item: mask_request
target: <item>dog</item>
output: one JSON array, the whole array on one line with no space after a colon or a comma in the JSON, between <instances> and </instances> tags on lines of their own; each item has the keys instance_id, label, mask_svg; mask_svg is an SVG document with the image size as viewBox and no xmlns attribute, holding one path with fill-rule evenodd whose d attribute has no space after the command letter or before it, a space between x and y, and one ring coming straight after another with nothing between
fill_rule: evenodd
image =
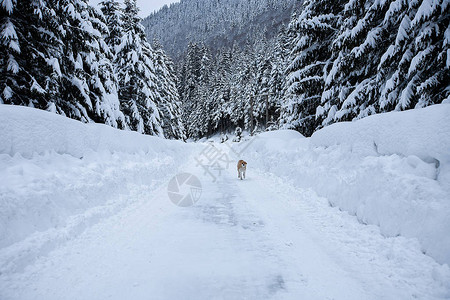
<instances>
[{"instance_id":1,"label":"dog","mask_svg":"<svg viewBox=\"0 0 450 300\"><path fill-rule=\"evenodd\" d=\"M237 165L238 177L241 180L245 178L245 174L246 170L247 162L246 162L243 160L239 160Z\"/></svg>"}]
</instances>

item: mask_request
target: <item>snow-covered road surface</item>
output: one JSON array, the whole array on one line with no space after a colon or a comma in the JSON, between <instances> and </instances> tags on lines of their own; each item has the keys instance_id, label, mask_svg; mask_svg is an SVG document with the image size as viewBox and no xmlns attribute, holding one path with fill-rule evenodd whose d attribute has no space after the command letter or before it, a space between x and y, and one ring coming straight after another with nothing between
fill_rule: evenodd
<instances>
[{"instance_id":1,"label":"snow-covered road surface","mask_svg":"<svg viewBox=\"0 0 450 300\"><path fill-rule=\"evenodd\" d=\"M359 223L355 217L330 206L327 199L319 198L314 190L295 188L272 174L258 170L258 166L248 165L247 179L239 181L233 165L214 180L196 164L194 152L179 170L195 174L202 183L201 199L192 207L178 207L171 202L167 193L167 180L162 180L153 189L141 183L131 187L129 204L110 216L99 220L79 234L53 245L23 268L0 275L0 299L203 299L444 299L450 296L440 277L439 264L421 252L417 240L400 237L386 238L381 235L378 227Z\"/></svg>"}]
</instances>

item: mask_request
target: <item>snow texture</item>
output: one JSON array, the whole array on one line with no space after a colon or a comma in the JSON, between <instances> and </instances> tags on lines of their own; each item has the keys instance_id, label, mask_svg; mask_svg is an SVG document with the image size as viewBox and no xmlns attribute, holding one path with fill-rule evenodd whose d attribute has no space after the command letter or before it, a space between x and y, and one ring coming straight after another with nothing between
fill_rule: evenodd
<instances>
[{"instance_id":1,"label":"snow texture","mask_svg":"<svg viewBox=\"0 0 450 300\"><path fill-rule=\"evenodd\" d=\"M64 239L69 235L75 234L99 218L111 215L130 201L125 197L120 197L114 201L110 199L127 192L127 182L151 185L176 171L176 165L182 162L184 153L188 153L190 147L181 147L184 142L165 140L132 132L118 130L102 124L86 124L52 113L27 107L7 105L0 105L0 178L2 182L0 189L0 248L16 244L12 248L21 262L17 263L13 260L3 260L0 253L0 273L10 268L16 269L28 262L35 254L52 245L57 240ZM63 233L55 229L64 227ZM173 155L177 150L179 154Z\"/></svg>"},{"instance_id":2,"label":"snow texture","mask_svg":"<svg viewBox=\"0 0 450 300\"><path fill-rule=\"evenodd\" d=\"M393 299L448 299L450 295L449 243L449 192L450 105L442 104L422 109L371 116L351 123L339 123L322 129L309 138L288 130L263 133L252 139L247 136L230 148L214 139L207 143L186 143L142 135L97 124L85 124L43 111L25 107L0 105L0 281L0 299L148 299L149 295L156 299ZM171 177L182 171L193 173L202 181L202 198L191 208L180 208L171 203L167 195L167 184ZM197 161L206 148L220 150L232 159L238 157L248 162L246 180L237 180L234 162L218 173L214 183Z\"/></svg>"},{"instance_id":3,"label":"snow texture","mask_svg":"<svg viewBox=\"0 0 450 300\"><path fill-rule=\"evenodd\" d=\"M62 116L26 107L9 105L0 105L1 120L0 129L2 136L0 143L0 153L11 155L19 155L26 158L31 158L35 154L44 154L51 151L61 154L67 154L81 159L85 154L92 151L99 152L104 151L129 153L133 154L139 152L154 152L162 149L166 142L156 137L144 136L135 132L127 132L114 129L106 125L93 123L85 124L75 120L69 120ZM174 144L181 143L174 140Z\"/></svg>"},{"instance_id":4,"label":"snow texture","mask_svg":"<svg viewBox=\"0 0 450 300\"><path fill-rule=\"evenodd\" d=\"M309 139L303 139L305 143L311 143L308 149L282 155L273 150L268 151L265 164L278 175L284 175L302 187L312 187L321 196L327 197L331 204L355 215L364 223L379 225L383 233L389 236L399 235L417 238L421 243L424 251L442 263L450 264L450 220L448 216L450 212L450 126L450 105L442 104L421 109L402 112L393 112L371 116L354 122L337 123L319 130ZM266 153L261 148L279 146L280 150L295 149L293 140L290 146L276 140L255 146L254 151Z\"/></svg>"}]
</instances>

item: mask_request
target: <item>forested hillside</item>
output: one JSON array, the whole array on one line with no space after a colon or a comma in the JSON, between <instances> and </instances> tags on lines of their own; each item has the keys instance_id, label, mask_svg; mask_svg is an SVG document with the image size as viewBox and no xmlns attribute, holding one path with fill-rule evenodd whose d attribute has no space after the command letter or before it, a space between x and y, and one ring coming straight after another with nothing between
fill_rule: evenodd
<instances>
[{"instance_id":1,"label":"forested hillside","mask_svg":"<svg viewBox=\"0 0 450 300\"><path fill-rule=\"evenodd\" d=\"M161 43L177 64L178 76L178 90L183 103L183 119L189 137L197 138L219 132L233 131L236 127L246 128L250 130L266 125L274 128L278 126L283 88L291 42L295 36L288 37L287 26L294 11L299 9L301 2L296 0L230 0L220 1L198 0L186 0L164 8L148 17L143 22L149 39L156 39Z\"/></svg>"},{"instance_id":2,"label":"forested hillside","mask_svg":"<svg viewBox=\"0 0 450 300\"><path fill-rule=\"evenodd\" d=\"M45 1L34 2L2 1L0 7L0 103L29 106L50 111L85 122L105 123L113 127L177 139L200 138L211 134L284 128L294 129L308 136L318 129L336 122L353 120L388 111L413 109L450 101L449 71L450 61L450 5L448 0L341 0L335 1L313 0L185 0L162 9L142 21L138 16L137 0L125 0L122 6L117 0L104 0L99 9L89 6L86 0Z\"/></svg>"},{"instance_id":3,"label":"forested hillside","mask_svg":"<svg viewBox=\"0 0 450 300\"><path fill-rule=\"evenodd\" d=\"M449 17L449 2L443 0L403 1L399 0L335 1L246 1L234 0L224 1L186 0L164 8L143 21L149 38L158 38L177 63L178 75L178 88L183 104L183 114L188 136L198 138L217 132L232 132L237 127L253 130L272 128L293 128L308 136L317 129L335 122L353 120L377 113L423 107L449 100L449 46L450 40ZM282 25L287 16L291 16L289 24Z\"/></svg>"},{"instance_id":4,"label":"forested hillside","mask_svg":"<svg viewBox=\"0 0 450 300\"><path fill-rule=\"evenodd\" d=\"M204 43L214 55L218 49L231 49L234 45L243 46L249 41L253 43L259 39L271 38L276 35L280 27L288 23L294 8L299 6L300 0L184 0L165 7L142 20L149 40L158 39L164 47L168 54L177 62L185 55L187 47L190 42Z\"/></svg>"}]
</instances>

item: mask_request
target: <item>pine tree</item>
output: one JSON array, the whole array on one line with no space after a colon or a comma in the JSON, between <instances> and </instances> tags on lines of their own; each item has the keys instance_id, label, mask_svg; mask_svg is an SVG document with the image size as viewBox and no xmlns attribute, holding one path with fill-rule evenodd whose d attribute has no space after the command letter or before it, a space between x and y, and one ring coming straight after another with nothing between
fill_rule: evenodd
<instances>
[{"instance_id":1,"label":"pine tree","mask_svg":"<svg viewBox=\"0 0 450 300\"><path fill-rule=\"evenodd\" d=\"M382 54L388 46L388 42L391 37L390 23L396 19L386 19L385 15L391 6L389 1L349 1L343 10L339 33L333 44L333 66L326 79L326 86L322 102L322 111L328 113L322 125L341 120L350 120L365 117L378 111L379 85L378 63Z\"/></svg>"},{"instance_id":2,"label":"pine tree","mask_svg":"<svg viewBox=\"0 0 450 300\"><path fill-rule=\"evenodd\" d=\"M172 62L168 56L164 52L158 41L154 41L153 48L155 52L156 62L157 93L161 98L157 100L158 107L161 113L161 119L163 131L166 138L177 139L181 139L185 140L186 138L184 126L182 121L181 108L181 104L176 85L176 77Z\"/></svg>"},{"instance_id":3,"label":"pine tree","mask_svg":"<svg viewBox=\"0 0 450 300\"><path fill-rule=\"evenodd\" d=\"M203 43L200 49L202 56L200 63L200 75L198 81L198 86L197 95L198 99L197 104L195 110L195 114L194 123L190 125L195 130L197 138L202 136L211 134L212 129L211 110L211 102L214 100L209 96L212 94L211 87L212 63L212 59L210 51Z\"/></svg>"},{"instance_id":4,"label":"pine tree","mask_svg":"<svg viewBox=\"0 0 450 300\"><path fill-rule=\"evenodd\" d=\"M450 32L449 26L450 20L450 5L449 1L427 1L423 0L411 22L411 30L413 45L412 50L413 56L408 70L409 84L415 96L403 102L401 97L399 105L395 108L424 107L436 103L440 103L450 95L450 86L448 83L450 76L450 52L449 48Z\"/></svg>"},{"instance_id":5,"label":"pine tree","mask_svg":"<svg viewBox=\"0 0 450 300\"><path fill-rule=\"evenodd\" d=\"M250 130L255 125L251 123L255 114L254 107L255 96L257 93L256 84L257 60L257 56L255 52L254 45L248 40L243 50L238 54L236 54L236 73L232 78L232 82L236 82L233 86L232 93L233 104L231 116L233 123L246 129Z\"/></svg>"},{"instance_id":6,"label":"pine tree","mask_svg":"<svg viewBox=\"0 0 450 300\"><path fill-rule=\"evenodd\" d=\"M269 107L270 125L272 129L277 127L279 123L280 113L280 108L284 93L285 93L284 84L286 81L286 77L285 70L287 69L289 60L288 33L285 27L282 27L275 41L269 46L272 48L270 60L271 62L271 67L269 83Z\"/></svg>"},{"instance_id":7,"label":"pine tree","mask_svg":"<svg viewBox=\"0 0 450 300\"><path fill-rule=\"evenodd\" d=\"M230 113L229 109L230 105L231 93L230 77L231 73L231 59L232 61L231 51L223 50L219 55L218 63L216 67L215 78L213 85L213 94L212 92L213 99L211 107L211 114L212 126L213 130L219 130L222 134L227 130L230 124Z\"/></svg>"},{"instance_id":8,"label":"pine tree","mask_svg":"<svg viewBox=\"0 0 450 300\"><path fill-rule=\"evenodd\" d=\"M122 116L120 112L115 89L111 79L112 67L109 57L109 50L100 33L107 29L102 18L86 1L76 0L68 0L55 3L51 1L40 1L10 2L2 12L2 44L7 47L2 47L2 80L2 102L30 106L51 111L86 122L94 121L108 124L120 128Z\"/></svg>"},{"instance_id":9,"label":"pine tree","mask_svg":"<svg viewBox=\"0 0 450 300\"><path fill-rule=\"evenodd\" d=\"M108 28L108 32L104 38L106 42L110 48L111 52L115 55L117 51L117 49L120 45L122 41L121 39L123 35L123 26L122 22L123 16L123 12L119 2L115 0L105 0L100 3L101 10L105 17L105 23Z\"/></svg>"},{"instance_id":10,"label":"pine tree","mask_svg":"<svg viewBox=\"0 0 450 300\"><path fill-rule=\"evenodd\" d=\"M380 111L388 111L393 109L400 110L417 107L422 107L443 101L450 95L450 88L448 84L450 61L448 57L448 52L450 40L450 31L449 27L450 9L448 2L444 1L422 1L420 2L410 2L395 6L389 11L389 15L398 15L399 22L394 26L396 36L391 40L391 44L382 57L378 67L379 71L387 80L381 80L382 89L380 100Z\"/></svg>"},{"instance_id":11,"label":"pine tree","mask_svg":"<svg viewBox=\"0 0 450 300\"><path fill-rule=\"evenodd\" d=\"M61 96L52 103L55 111L85 122L100 122L116 127L123 127L123 116L120 109L114 84L111 76L113 68L110 60L111 56L108 47L103 39L103 33L107 31L102 14L98 14L97 10L87 4L86 0L65 0L58 3L56 13L59 17L58 24L62 27L61 38L63 42L61 48L60 68L62 73Z\"/></svg>"},{"instance_id":12,"label":"pine tree","mask_svg":"<svg viewBox=\"0 0 450 300\"><path fill-rule=\"evenodd\" d=\"M234 71L230 78L231 82L230 87L230 96L231 100L229 106L230 116L230 120L233 125L237 126L244 127L245 108L245 104L247 97L248 92L245 87L245 83L249 83L244 79L244 75L248 61L246 57L246 51L234 47L234 51L233 55L234 61L233 65Z\"/></svg>"},{"instance_id":13,"label":"pine tree","mask_svg":"<svg viewBox=\"0 0 450 300\"><path fill-rule=\"evenodd\" d=\"M209 118L210 111L207 111L208 107L208 95L207 86L209 83L209 76L207 73L210 67L208 59L206 58L209 54L205 46L201 44L194 43L190 43L188 47L185 61L183 67L183 77L181 80L184 85L180 87L181 92L183 96L183 119L185 124L187 124L187 136L195 138L199 138L204 135L207 131L210 123ZM205 62L205 66L201 64Z\"/></svg>"},{"instance_id":14,"label":"pine tree","mask_svg":"<svg viewBox=\"0 0 450 300\"><path fill-rule=\"evenodd\" d=\"M0 47L0 103L29 106L44 109L49 109L49 99L58 95L58 90L61 73L58 62L60 41L52 26L58 23L54 21L55 11L49 5L48 1L2 1L0 8L0 40L2 47Z\"/></svg>"},{"instance_id":15,"label":"pine tree","mask_svg":"<svg viewBox=\"0 0 450 300\"><path fill-rule=\"evenodd\" d=\"M341 1L335 1L331 2L323 0L316 1L308 0L303 3L303 8L299 16L291 21L291 30L295 30L296 35L292 52L292 61L287 70L289 75L287 82L288 87L284 102L281 119L282 125L286 128L293 128L308 136L312 134L318 124L316 117L316 109L319 105L322 96L322 92L325 84L324 80L326 69L330 62L331 54L331 43L336 31L337 15L340 10L342 5Z\"/></svg>"},{"instance_id":16,"label":"pine tree","mask_svg":"<svg viewBox=\"0 0 450 300\"><path fill-rule=\"evenodd\" d=\"M255 84L254 89L256 93L257 98L255 98L254 113L254 117L260 121L260 122L264 120L266 105L265 97L269 94L270 66L271 68L269 53L264 40L257 43L255 51L256 53L256 69L254 83Z\"/></svg>"},{"instance_id":17,"label":"pine tree","mask_svg":"<svg viewBox=\"0 0 450 300\"><path fill-rule=\"evenodd\" d=\"M141 19L138 15L138 9L136 5L136 0L124 0L125 6L122 19L124 35L120 45L117 49L115 62L117 67L119 86L119 97L122 111L125 115L127 124L130 129L142 133L153 135L163 136L163 130L161 126L160 114L156 100L162 98L157 94L155 62L155 55L146 38L143 27L140 23Z\"/></svg>"},{"instance_id":18,"label":"pine tree","mask_svg":"<svg viewBox=\"0 0 450 300\"><path fill-rule=\"evenodd\" d=\"M183 102L188 103L195 101L195 99L197 92L196 88L200 77L201 61L202 55L199 47L197 43L190 43L188 46L186 59L185 64L184 77L183 84L184 82L183 91Z\"/></svg>"},{"instance_id":19,"label":"pine tree","mask_svg":"<svg viewBox=\"0 0 450 300\"><path fill-rule=\"evenodd\" d=\"M311 115L315 107L315 124L310 124L308 133L334 122L362 118L375 113L393 110L401 110L438 103L449 97L450 89L448 84L449 72L448 54L449 32L448 26L450 17L448 1L434 0L412 1L403 1L349 0L346 4L334 2L335 9L326 23L333 29L328 36L320 39L312 44L306 43L310 35L303 31L306 26L320 24L314 15L327 13L327 6L315 1L317 11L308 9L315 5L308 5L294 23L295 28L301 33L295 40L294 52L299 54L292 58L290 69L289 91L292 96L292 89L298 89L303 93L293 93L297 97L284 105L283 121L289 125L298 116ZM313 86L304 86L309 81L305 74L313 71L314 64L307 64L301 69L310 52L324 41L328 44L321 53L328 51L328 58L321 69L316 69L317 81ZM316 98L320 97L320 103L316 102L309 108L302 105L305 93L310 96L315 89Z\"/></svg>"}]
</instances>

